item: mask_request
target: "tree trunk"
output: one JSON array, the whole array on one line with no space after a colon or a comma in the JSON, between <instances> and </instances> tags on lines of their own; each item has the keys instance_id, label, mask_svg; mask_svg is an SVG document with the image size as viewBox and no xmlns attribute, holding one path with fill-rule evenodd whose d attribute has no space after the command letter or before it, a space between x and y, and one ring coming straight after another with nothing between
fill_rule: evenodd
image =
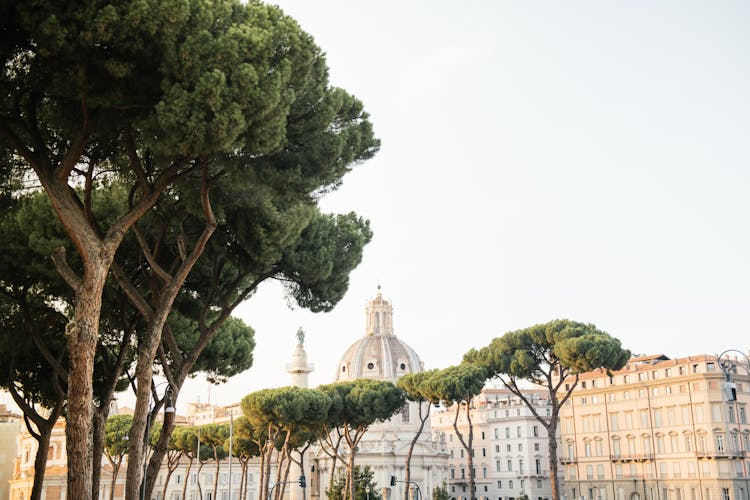
<instances>
[{"instance_id":1,"label":"tree trunk","mask_svg":"<svg viewBox=\"0 0 750 500\"><path fill-rule=\"evenodd\" d=\"M182 494L180 498L184 500L186 497L187 487L189 482L191 467L192 469L193 459L191 458L190 457L187 469L185 481L183 485L183 487Z\"/></svg>"},{"instance_id":2,"label":"tree trunk","mask_svg":"<svg viewBox=\"0 0 750 500\"><path fill-rule=\"evenodd\" d=\"M550 419L549 425L547 428L548 437L549 459L550 474L551 492L552 500L560 500L558 473L558 459L556 435L557 419L557 415L553 414Z\"/></svg>"},{"instance_id":3,"label":"tree trunk","mask_svg":"<svg viewBox=\"0 0 750 500\"><path fill-rule=\"evenodd\" d=\"M415 445L422 433L427 420L429 416L431 406L429 402L427 402L427 409L425 415L422 417L422 400L419 403L419 411L420 425L416 434L410 444L405 462L405 480L407 485L409 485L411 480L410 465ZM404 494L404 500L409 500L409 488L407 488Z\"/></svg>"},{"instance_id":4,"label":"tree trunk","mask_svg":"<svg viewBox=\"0 0 750 500\"><path fill-rule=\"evenodd\" d=\"M218 484L219 480L220 466L220 462L218 458L218 454L216 446L214 447L214 459L216 463L215 472L214 482L213 487L213 494L212 498L217 499Z\"/></svg>"},{"instance_id":5,"label":"tree trunk","mask_svg":"<svg viewBox=\"0 0 750 500\"><path fill-rule=\"evenodd\" d=\"M248 462L246 459L242 464L242 468L241 468L243 476L240 486L240 496L243 500L247 500L247 472Z\"/></svg>"},{"instance_id":6,"label":"tree trunk","mask_svg":"<svg viewBox=\"0 0 750 500\"><path fill-rule=\"evenodd\" d=\"M355 490L354 479L354 468L356 443L355 446L350 447L350 455L348 461L347 481L348 483L348 493L349 499L354 500L355 496L354 495Z\"/></svg>"},{"instance_id":7,"label":"tree trunk","mask_svg":"<svg viewBox=\"0 0 750 500\"><path fill-rule=\"evenodd\" d=\"M39 432L38 437L38 447L34 464L34 480L30 500L41 500L43 486L50 440L52 431L54 426L54 420L51 425L41 428L37 427Z\"/></svg>"},{"instance_id":8,"label":"tree trunk","mask_svg":"<svg viewBox=\"0 0 750 500\"><path fill-rule=\"evenodd\" d=\"M85 263L84 279L77 293L74 319L66 326L67 348L69 359L66 432L66 443L68 467L67 482L67 500L79 500L90 499L92 494L93 444L92 440L93 400L93 370L97 341L103 288L112 258L99 257L96 261Z\"/></svg>"},{"instance_id":9,"label":"tree trunk","mask_svg":"<svg viewBox=\"0 0 750 500\"><path fill-rule=\"evenodd\" d=\"M105 426L109 411L109 401L100 403L102 406L96 409L94 413L93 424L92 473L92 500L98 500L101 480L101 464L104 448L104 441Z\"/></svg>"},{"instance_id":10,"label":"tree trunk","mask_svg":"<svg viewBox=\"0 0 750 500\"><path fill-rule=\"evenodd\" d=\"M475 479L473 471L474 467L473 462L473 457L471 452L473 441L473 428L470 416L470 403L466 401L466 412L468 427L468 442L464 440L463 436L459 430L457 424L461 408L461 403L456 403L456 412L453 423L454 431L467 454L467 460L469 483L469 496L470 500L475 500Z\"/></svg>"},{"instance_id":11,"label":"tree trunk","mask_svg":"<svg viewBox=\"0 0 750 500\"><path fill-rule=\"evenodd\" d=\"M470 500L476 500L476 491L473 452L473 427L471 419L470 402L467 400L466 407L466 413L467 421L469 426L468 445L467 449L470 484Z\"/></svg>"},{"instance_id":12,"label":"tree trunk","mask_svg":"<svg viewBox=\"0 0 750 500\"><path fill-rule=\"evenodd\" d=\"M125 498L129 500L138 498L143 474L143 468L148 441L147 429L150 417L149 413L151 401L151 387L153 375L153 360L160 338L148 327L138 346L138 354L135 377L137 382L136 393L136 401L131 429L129 433L128 462L125 491Z\"/></svg>"},{"instance_id":13,"label":"tree trunk","mask_svg":"<svg viewBox=\"0 0 750 500\"><path fill-rule=\"evenodd\" d=\"M203 498L201 482L200 481L200 475L202 471L202 469L205 464L200 460L200 455L198 459L199 461L199 465L197 473L197 482L199 497L201 499Z\"/></svg>"},{"instance_id":14,"label":"tree trunk","mask_svg":"<svg viewBox=\"0 0 750 500\"><path fill-rule=\"evenodd\" d=\"M114 493L116 485L116 481L118 476L119 471L120 463L114 464L116 463L112 462L113 468L112 474L109 500L114 500Z\"/></svg>"},{"instance_id":15,"label":"tree trunk","mask_svg":"<svg viewBox=\"0 0 750 500\"><path fill-rule=\"evenodd\" d=\"M284 448L284 452L278 467L281 468L283 463L284 471L282 479L280 483L280 490L277 499L282 499L284 496L287 484L289 481L289 475L292 463L292 462L288 446Z\"/></svg>"},{"instance_id":16,"label":"tree trunk","mask_svg":"<svg viewBox=\"0 0 750 500\"><path fill-rule=\"evenodd\" d=\"M177 454L175 459L173 459L175 453L173 450L173 455L167 454L167 473L162 492L162 499L166 500L166 494L169 482L173 473L179 465L180 460L182 453ZM151 498L151 492L148 488L148 483L153 483L153 481L149 480L146 485L147 489L146 493L148 498ZM150 468L149 470L148 476L151 477ZM151 463L149 462L149 468ZM152 458L153 460L153 453Z\"/></svg>"},{"instance_id":17,"label":"tree trunk","mask_svg":"<svg viewBox=\"0 0 750 500\"><path fill-rule=\"evenodd\" d=\"M168 452L168 448L169 440L175 428L175 417L176 413L164 413L163 425L158 439L155 445L147 467L146 496L150 497L156 484L157 477L165 456ZM172 407L176 407L179 388L172 387L171 400Z\"/></svg>"},{"instance_id":18,"label":"tree trunk","mask_svg":"<svg viewBox=\"0 0 750 500\"><path fill-rule=\"evenodd\" d=\"M281 451L277 451L276 468L277 468L275 481L276 487L273 497L273 500L277 500L281 498L279 494L283 491L284 485L282 479L282 467L284 464L284 456Z\"/></svg>"},{"instance_id":19,"label":"tree trunk","mask_svg":"<svg viewBox=\"0 0 750 500\"><path fill-rule=\"evenodd\" d=\"M273 445L271 444L274 440L269 437L269 442L266 446L269 448L265 458L265 468L263 472L264 478L264 483L262 484L263 490L263 498L268 499L269 495L269 488L271 469L271 464L273 449Z\"/></svg>"}]
</instances>

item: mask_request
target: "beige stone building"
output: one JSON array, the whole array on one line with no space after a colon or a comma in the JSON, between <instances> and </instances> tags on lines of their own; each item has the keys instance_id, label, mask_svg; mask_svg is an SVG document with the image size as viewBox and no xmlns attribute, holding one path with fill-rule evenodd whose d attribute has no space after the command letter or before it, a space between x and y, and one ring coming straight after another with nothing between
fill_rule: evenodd
<instances>
[{"instance_id":1,"label":"beige stone building","mask_svg":"<svg viewBox=\"0 0 750 500\"><path fill-rule=\"evenodd\" d=\"M0 499L9 498L9 482L12 478L14 473L15 461L17 454L17 437L20 431L21 425L21 415L9 411L5 404L0 404Z\"/></svg>"},{"instance_id":2,"label":"beige stone building","mask_svg":"<svg viewBox=\"0 0 750 500\"><path fill-rule=\"evenodd\" d=\"M748 452L750 448L750 428L747 415L750 398L750 379L744 362L733 361L729 376L736 387L736 401L728 401L727 375L722 371L716 356L703 355L674 359L661 355L633 357L622 370L609 374L601 370L581 375L579 384L561 411L560 458L564 497L568 499L665 500L747 500L750 489Z\"/></svg>"}]
</instances>

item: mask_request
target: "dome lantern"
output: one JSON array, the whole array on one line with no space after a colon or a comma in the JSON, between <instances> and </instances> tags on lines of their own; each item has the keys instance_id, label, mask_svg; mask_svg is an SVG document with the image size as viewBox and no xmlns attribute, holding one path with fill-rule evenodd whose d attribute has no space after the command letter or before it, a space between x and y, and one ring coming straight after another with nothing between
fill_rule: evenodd
<instances>
[{"instance_id":1,"label":"dome lantern","mask_svg":"<svg viewBox=\"0 0 750 500\"><path fill-rule=\"evenodd\" d=\"M366 327L365 336L350 346L342 357L338 367L336 379L338 381L366 378L395 381L403 375L414 372L419 372L423 370L423 364L416 352L394 334L391 303L383 298L378 285L377 296L366 305Z\"/></svg>"}]
</instances>

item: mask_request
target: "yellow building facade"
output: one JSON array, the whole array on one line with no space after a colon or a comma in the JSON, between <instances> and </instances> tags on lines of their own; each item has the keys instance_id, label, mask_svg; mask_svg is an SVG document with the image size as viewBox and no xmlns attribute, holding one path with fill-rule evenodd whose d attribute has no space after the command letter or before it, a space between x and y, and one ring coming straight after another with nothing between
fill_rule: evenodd
<instances>
[{"instance_id":1,"label":"yellow building facade","mask_svg":"<svg viewBox=\"0 0 750 500\"><path fill-rule=\"evenodd\" d=\"M578 385L561 411L559 457L564 499L661 500L747 500L750 489L749 473L750 429L747 415L750 398L750 379L745 361L732 361L729 373L724 372L716 356L704 355L673 359L661 355L633 357L622 370L609 374L601 370L580 375ZM730 392L732 387L736 388L736 402Z\"/></svg>"}]
</instances>

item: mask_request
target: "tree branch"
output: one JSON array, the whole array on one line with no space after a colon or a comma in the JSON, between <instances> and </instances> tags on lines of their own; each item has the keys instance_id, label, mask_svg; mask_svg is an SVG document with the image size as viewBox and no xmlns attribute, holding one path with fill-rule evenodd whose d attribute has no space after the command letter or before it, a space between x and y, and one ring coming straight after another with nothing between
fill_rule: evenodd
<instances>
[{"instance_id":1,"label":"tree branch","mask_svg":"<svg viewBox=\"0 0 750 500\"><path fill-rule=\"evenodd\" d=\"M57 270L60 275L77 295L82 287L82 280L69 266L66 259L66 250L64 246L60 246L52 252L51 258Z\"/></svg>"},{"instance_id":2,"label":"tree branch","mask_svg":"<svg viewBox=\"0 0 750 500\"><path fill-rule=\"evenodd\" d=\"M156 260L151 252L145 239L139 229L137 225L133 225L133 230L142 252L152 270L155 274L162 282L167 283L169 282L171 278L170 274L163 269Z\"/></svg>"},{"instance_id":3,"label":"tree branch","mask_svg":"<svg viewBox=\"0 0 750 500\"><path fill-rule=\"evenodd\" d=\"M115 261L113 261L110 268L118 284L118 285L125 294L129 301L138 311L144 319L144 320L148 322L153 314L152 308L128 277L121 266Z\"/></svg>"},{"instance_id":4,"label":"tree branch","mask_svg":"<svg viewBox=\"0 0 750 500\"><path fill-rule=\"evenodd\" d=\"M92 128L88 110L84 99L81 104L83 116L83 123L75 138L72 141L68 150L64 156L62 162L56 169L55 176L58 181L67 183L68 178L73 169L79 162L87 144Z\"/></svg>"},{"instance_id":5,"label":"tree branch","mask_svg":"<svg viewBox=\"0 0 750 500\"><path fill-rule=\"evenodd\" d=\"M124 136L125 146L125 150L130 162L131 167L135 174L142 193L146 196L151 195L152 188L142 167L142 162L138 155L134 135L131 124L129 122L125 129Z\"/></svg>"}]
</instances>

